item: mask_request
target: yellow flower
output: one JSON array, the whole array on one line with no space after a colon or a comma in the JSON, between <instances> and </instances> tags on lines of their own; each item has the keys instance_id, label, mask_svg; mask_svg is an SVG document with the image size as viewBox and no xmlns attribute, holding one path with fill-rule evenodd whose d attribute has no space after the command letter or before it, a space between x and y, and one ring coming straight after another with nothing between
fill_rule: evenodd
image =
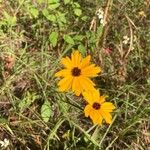
<instances>
[{"instance_id":1,"label":"yellow flower","mask_svg":"<svg viewBox=\"0 0 150 150\"><path fill-rule=\"evenodd\" d=\"M90 64L90 59L91 59L90 55L84 58L83 59L81 55L78 51L74 51L71 55L71 60L69 57L63 58L61 59L61 63L64 65L65 69L63 69L55 74L56 77L65 77L61 80L60 80L58 84L60 92L61 91L66 91L70 89L75 92L75 93L78 97L83 91L88 90L93 90L95 85L95 84L88 78L97 76L97 74L101 71L100 67L96 67L94 64Z\"/></svg>"},{"instance_id":2,"label":"yellow flower","mask_svg":"<svg viewBox=\"0 0 150 150\"><path fill-rule=\"evenodd\" d=\"M92 90L94 91L84 92L83 93L84 98L88 103L85 108L84 111L86 117L88 117L89 116L92 120L94 124L100 124L101 126L103 119L107 122L105 123L111 124L112 120L112 117L110 113L115 109L115 106L110 102L105 102L105 100L106 96L100 96L99 90Z\"/></svg>"}]
</instances>

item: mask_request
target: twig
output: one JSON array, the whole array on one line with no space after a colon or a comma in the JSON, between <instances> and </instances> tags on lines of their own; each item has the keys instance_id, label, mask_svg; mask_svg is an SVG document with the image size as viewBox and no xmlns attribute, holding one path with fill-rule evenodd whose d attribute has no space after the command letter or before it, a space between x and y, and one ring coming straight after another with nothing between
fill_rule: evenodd
<instances>
[{"instance_id":1,"label":"twig","mask_svg":"<svg viewBox=\"0 0 150 150\"><path fill-rule=\"evenodd\" d=\"M127 52L124 57L126 59L131 51L133 46L132 47L133 43L133 32L131 24L132 23L131 20L126 14L125 16L127 19L129 25L130 31L130 43L129 48ZM134 24L132 24L132 25L133 25Z\"/></svg>"},{"instance_id":2,"label":"twig","mask_svg":"<svg viewBox=\"0 0 150 150\"><path fill-rule=\"evenodd\" d=\"M0 102L0 105L5 105L6 103L6 105L11 103L9 102Z\"/></svg>"}]
</instances>

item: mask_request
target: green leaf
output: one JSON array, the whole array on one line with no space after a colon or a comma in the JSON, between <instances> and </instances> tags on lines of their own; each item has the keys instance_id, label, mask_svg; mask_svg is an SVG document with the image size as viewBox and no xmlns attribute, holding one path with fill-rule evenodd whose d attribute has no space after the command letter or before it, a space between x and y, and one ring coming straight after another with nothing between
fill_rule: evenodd
<instances>
[{"instance_id":1,"label":"green leaf","mask_svg":"<svg viewBox=\"0 0 150 150\"><path fill-rule=\"evenodd\" d=\"M82 41L84 37L83 35L75 35L73 39L77 41Z\"/></svg>"},{"instance_id":2,"label":"green leaf","mask_svg":"<svg viewBox=\"0 0 150 150\"><path fill-rule=\"evenodd\" d=\"M43 14L49 21L56 22L56 16L54 15L50 15L47 9L44 9L42 12Z\"/></svg>"},{"instance_id":3,"label":"green leaf","mask_svg":"<svg viewBox=\"0 0 150 150\"><path fill-rule=\"evenodd\" d=\"M87 16L83 16L81 19L84 21L87 21L88 17Z\"/></svg>"},{"instance_id":4,"label":"green leaf","mask_svg":"<svg viewBox=\"0 0 150 150\"><path fill-rule=\"evenodd\" d=\"M81 16L82 12L82 10L78 8L75 8L74 10L74 14L77 16Z\"/></svg>"},{"instance_id":5,"label":"green leaf","mask_svg":"<svg viewBox=\"0 0 150 150\"><path fill-rule=\"evenodd\" d=\"M50 4L53 3L57 3L61 0L48 0L49 5Z\"/></svg>"},{"instance_id":6,"label":"green leaf","mask_svg":"<svg viewBox=\"0 0 150 150\"><path fill-rule=\"evenodd\" d=\"M49 13L47 9L43 9L42 12L45 17L46 17L50 14Z\"/></svg>"},{"instance_id":7,"label":"green leaf","mask_svg":"<svg viewBox=\"0 0 150 150\"><path fill-rule=\"evenodd\" d=\"M150 78L147 79L147 83L150 87Z\"/></svg>"},{"instance_id":8,"label":"green leaf","mask_svg":"<svg viewBox=\"0 0 150 150\"><path fill-rule=\"evenodd\" d=\"M41 115L42 119L46 122L48 122L50 117L52 113L52 109L50 103L46 100L42 106L41 109Z\"/></svg>"},{"instance_id":9,"label":"green leaf","mask_svg":"<svg viewBox=\"0 0 150 150\"><path fill-rule=\"evenodd\" d=\"M63 37L66 43L67 42L69 44L75 45L73 44L75 44L73 38L72 37L68 35L64 35L64 37Z\"/></svg>"},{"instance_id":10,"label":"green leaf","mask_svg":"<svg viewBox=\"0 0 150 150\"><path fill-rule=\"evenodd\" d=\"M30 8L30 12L36 19L38 17L39 13L38 9L34 8Z\"/></svg>"},{"instance_id":11,"label":"green leaf","mask_svg":"<svg viewBox=\"0 0 150 150\"><path fill-rule=\"evenodd\" d=\"M64 0L64 4L67 4L71 2L71 0Z\"/></svg>"},{"instance_id":12,"label":"green leaf","mask_svg":"<svg viewBox=\"0 0 150 150\"><path fill-rule=\"evenodd\" d=\"M40 4L44 2L44 0L38 0L36 1Z\"/></svg>"},{"instance_id":13,"label":"green leaf","mask_svg":"<svg viewBox=\"0 0 150 150\"><path fill-rule=\"evenodd\" d=\"M17 19L15 15L14 18L13 16L10 22L11 25L14 26L16 25Z\"/></svg>"},{"instance_id":14,"label":"green leaf","mask_svg":"<svg viewBox=\"0 0 150 150\"><path fill-rule=\"evenodd\" d=\"M56 22L56 16L54 15L48 15L47 18L49 21Z\"/></svg>"},{"instance_id":15,"label":"green leaf","mask_svg":"<svg viewBox=\"0 0 150 150\"><path fill-rule=\"evenodd\" d=\"M65 17L65 14L63 13L57 12L57 21L62 23L66 23L67 21Z\"/></svg>"},{"instance_id":16,"label":"green leaf","mask_svg":"<svg viewBox=\"0 0 150 150\"><path fill-rule=\"evenodd\" d=\"M85 56L86 53L86 49L84 45L82 44L81 43L78 47L79 52L80 51L83 56Z\"/></svg>"},{"instance_id":17,"label":"green leaf","mask_svg":"<svg viewBox=\"0 0 150 150\"><path fill-rule=\"evenodd\" d=\"M16 16L13 16L9 15L5 10L3 13L5 20L4 18L5 22L8 22L6 23L10 26L15 26L17 21L17 20Z\"/></svg>"},{"instance_id":18,"label":"green leaf","mask_svg":"<svg viewBox=\"0 0 150 150\"><path fill-rule=\"evenodd\" d=\"M58 103L59 103L58 106L59 104L59 109L62 114L63 112L64 117L65 116L68 114L70 107L70 105L69 104L65 102L60 100ZM62 96L63 101L64 99L64 97Z\"/></svg>"},{"instance_id":19,"label":"green leaf","mask_svg":"<svg viewBox=\"0 0 150 150\"><path fill-rule=\"evenodd\" d=\"M57 45L58 37L58 32L52 32L49 37L49 39L53 47L55 47Z\"/></svg>"},{"instance_id":20,"label":"green leaf","mask_svg":"<svg viewBox=\"0 0 150 150\"><path fill-rule=\"evenodd\" d=\"M39 98L39 96L38 96L34 93L29 93L28 91L22 101L21 100L18 106L21 113L22 112L32 104L35 100Z\"/></svg>"},{"instance_id":21,"label":"green leaf","mask_svg":"<svg viewBox=\"0 0 150 150\"><path fill-rule=\"evenodd\" d=\"M73 5L74 8L80 8L80 4L78 2L74 2Z\"/></svg>"},{"instance_id":22,"label":"green leaf","mask_svg":"<svg viewBox=\"0 0 150 150\"><path fill-rule=\"evenodd\" d=\"M51 4L47 7L51 10L54 10L60 6L60 3L55 3L57 4Z\"/></svg>"}]
</instances>

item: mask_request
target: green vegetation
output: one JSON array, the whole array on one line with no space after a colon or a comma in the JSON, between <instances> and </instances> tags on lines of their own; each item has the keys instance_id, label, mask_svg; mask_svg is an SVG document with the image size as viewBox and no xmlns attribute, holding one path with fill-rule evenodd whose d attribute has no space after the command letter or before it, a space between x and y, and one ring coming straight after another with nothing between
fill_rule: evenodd
<instances>
[{"instance_id":1,"label":"green vegetation","mask_svg":"<svg viewBox=\"0 0 150 150\"><path fill-rule=\"evenodd\" d=\"M111 149L118 150L124 149L135 150L144 150L150 148L150 49L150 30L149 26L150 14L150 0L53 0L0 0L0 141L9 140L9 144L6 148L0 143L1 149L16 150L20 149L43 150L99 150L107 150ZM61 67L59 60L63 57L70 54L73 49L78 49L84 57L88 54L92 55L92 60L96 65L101 67L103 71L94 81L103 93L109 96L108 100L114 103L117 109L113 114L113 122L109 127L106 123L101 126L93 126L91 120L85 117L83 111L85 105L82 96L77 97L72 93L60 93L57 89L57 80L54 75ZM104 11L103 23L96 12L100 9Z\"/></svg>"}]
</instances>

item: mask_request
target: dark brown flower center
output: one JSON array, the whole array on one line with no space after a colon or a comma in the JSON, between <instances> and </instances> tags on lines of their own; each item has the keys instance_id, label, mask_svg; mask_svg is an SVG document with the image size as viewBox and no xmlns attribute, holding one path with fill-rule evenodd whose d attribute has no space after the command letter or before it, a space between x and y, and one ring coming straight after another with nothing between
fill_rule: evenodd
<instances>
[{"instance_id":1,"label":"dark brown flower center","mask_svg":"<svg viewBox=\"0 0 150 150\"><path fill-rule=\"evenodd\" d=\"M100 109L100 104L95 102L95 104L94 102L92 107L97 110Z\"/></svg>"},{"instance_id":2,"label":"dark brown flower center","mask_svg":"<svg viewBox=\"0 0 150 150\"><path fill-rule=\"evenodd\" d=\"M79 76L81 74L81 70L77 67L74 67L72 70L72 75L75 76Z\"/></svg>"}]
</instances>

